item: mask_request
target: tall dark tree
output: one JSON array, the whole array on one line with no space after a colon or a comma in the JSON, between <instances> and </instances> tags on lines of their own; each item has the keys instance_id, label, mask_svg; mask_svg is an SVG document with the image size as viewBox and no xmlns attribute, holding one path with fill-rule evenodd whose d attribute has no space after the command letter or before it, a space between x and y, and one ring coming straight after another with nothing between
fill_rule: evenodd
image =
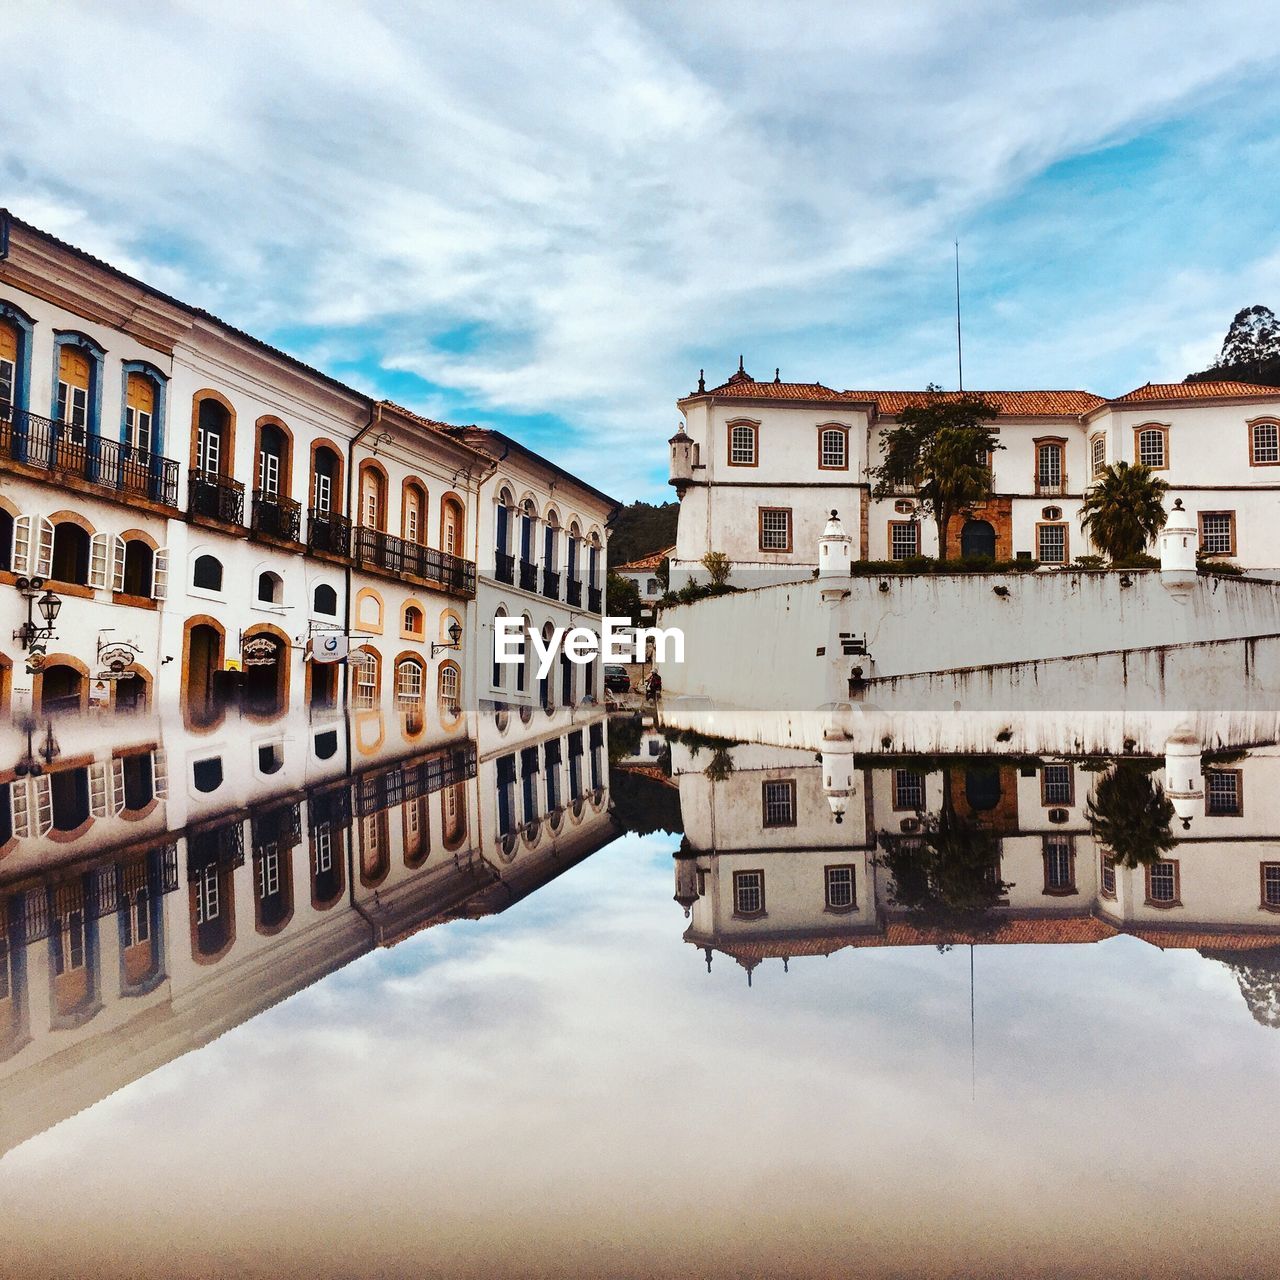
<instances>
[{"instance_id":1,"label":"tall dark tree","mask_svg":"<svg viewBox=\"0 0 1280 1280\"><path fill-rule=\"evenodd\" d=\"M1122 760L1116 762L1098 782L1085 810L1094 839L1108 851L1118 866L1136 867L1156 862L1177 844L1171 830L1174 808L1159 782L1152 778L1142 761Z\"/></svg>"},{"instance_id":2,"label":"tall dark tree","mask_svg":"<svg viewBox=\"0 0 1280 1280\"><path fill-rule=\"evenodd\" d=\"M1141 554L1149 543L1164 526L1167 518L1162 499L1169 486L1146 466L1117 461L1103 469L1087 492L1082 506L1081 526L1100 550L1114 561L1130 559Z\"/></svg>"},{"instance_id":3,"label":"tall dark tree","mask_svg":"<svg viewBox=\"0 0 1280 1280\"><path fill-rule=\"evenodd\" d=\"M610 571L606 580L606 615L612 617L627 617L633 625L637 622L640 611L640 597L638 587L632 579Z\"/></svg>"},{"instance_id":4,"label":"tall dark tree","mask_svg":"<svg viewBox=\"0 0 1280 1280\"><path fill-rule=\"evenodd\" d=\"M993 491L989 455L1002 447L995 429L988 425L999 414L999 407L975 395L946 396L939 392L924 405L905 408L898 416L898 425L882 434L883 462L869 470L874 482L873 497L883 498L913 487L925 513L937 525L939 557L946 557L946 535L953 519L989 497Z\"/></svg>"},{"instance_id":5,"label":"tall dark tree","mask_svg":"<svg viewBox=\"0 0 1280 1280\"><path fill-rule=\"evenodd\" d=\"M1280 322L1270 308L1259 304L1239 310L1233 319L1227 333L1220 353L1214 367L1237 366L1262 362L1280 355Z\"/></svg>"}]
</instances>

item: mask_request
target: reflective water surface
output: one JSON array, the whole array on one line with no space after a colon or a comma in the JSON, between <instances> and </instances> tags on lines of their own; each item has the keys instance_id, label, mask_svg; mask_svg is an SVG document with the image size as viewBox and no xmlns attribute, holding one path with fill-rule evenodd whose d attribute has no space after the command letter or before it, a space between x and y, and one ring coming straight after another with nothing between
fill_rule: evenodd
<instances>
[{"instance_id":1,"label":"reflective water surface","mask_svg":"<svg viewBox=\"0 0 1280 1280\"><path fill-rule=\"evenodd\" d=\"M1280 1052L1280 751L1264 722L1157 713L1054 746L1052 727L1013 718L978 751L905 752L867 718L834 708L782 745L729 738L713 715L609 716L593 707L521 715L485 705L447 732L375 712L324 721L234 719L204 734L146 719L18 722L0 738L0 1177L12 1274L907 1275L1275 1274L1276 1152L1268 1121ZM931 732L938 746L968 734L940 713Z\"/></svg>"}]
</instances>

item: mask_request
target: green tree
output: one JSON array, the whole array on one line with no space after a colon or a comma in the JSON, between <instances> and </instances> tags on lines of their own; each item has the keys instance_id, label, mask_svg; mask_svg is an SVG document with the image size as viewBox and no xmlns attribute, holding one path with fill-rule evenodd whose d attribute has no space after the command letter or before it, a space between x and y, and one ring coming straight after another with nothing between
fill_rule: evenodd
<instances>
[{"instance_id":1,"label":"green tree","mask_svg":"<svg viewBox=\"0 0 1280 1280\"><path fill-rule=\"evenodd\" d=\"M1094 544L1114 562L1131 559L1139 555L1164 526L1167 518L1162 499L1169 486L1147 467L1119 461L1106 467L1097 475L1082 504L1081 526L1090 536Z\"/></svg>"},{"instance_id":2,"label":"green tree","mask_svg":"<svg viewBox=\"0 0 1280 1280\"><path fill-rule=\"evenodd\" d=\"M627 617L634 626L638 619L641 605L638 587L633 580L610 571L606 581L606 614L611 617Z\"/></svg>"},{"instance_id":3,"label":"green tree","mask_svg":"<svg viewBox=\"0 0 1280 1280\"><path fill-rule=\"evenodd\" d=\"M1144 763L1129 759L1116 762L1098 782L1085 810L1094 839L1109 851L1117 865L1135 867L1156 862L1177 844L1171 829L1174 810L1160 783L1152 779Z\"/></svg>"},{"instance_id":4,"label":"green tree","mask_svg":"<svg viewBox=\"0 0 1280 1280\"><path fill-rule=\"evenodd\" d=\"M725 584L731 573L731 562L725 554L719 551L711 550L702 557L701 563L706 570L713 586L720 587Z\"/></svg>"},{"instance_id":5,"label":"green tree","mask_svg":"<svg viewBox=\"0 0 1280 1280\"><path fill-rule=\"evenodd\" d=\"M883 462L869 470L874 481L873 496L878 499L892 496L904 487L914 487L924 513L937 527L939 556L946 557L946 535L953 519L992 495L992 476L988 455L1003 447L994 428L986 424L999 415L998 407L976 395L961 394L953 398L934 398L926 405L909 407L898 414L898 424L882 435Z\"/></svg>"}]
</instances>

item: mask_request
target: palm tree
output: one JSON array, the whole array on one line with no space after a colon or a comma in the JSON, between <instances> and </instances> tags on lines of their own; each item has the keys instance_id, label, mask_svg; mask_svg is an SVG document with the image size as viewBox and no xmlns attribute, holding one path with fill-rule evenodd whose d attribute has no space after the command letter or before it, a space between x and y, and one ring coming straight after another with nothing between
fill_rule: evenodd
<instances>
[{"instance_id":1,"label":"palm tree","mask_svg":"<svg viewBox=\"0 0 1280 1280\"><path fill-rule=\"evenodd\" d=\"M1103 468L1097 475L1082 504L1081 526L1090 536L1095 545L1114 562L1137 557L1167 522L1162 499L1169 486L1147 467L1119 461Z\"/></svg>"},{"instance_id":2,"label":"palm tree","mask_svg":"<svg viewBox=\"0 0 1280 1280\"><path fill-rule=\"evenodd\" d=\"M1133 760L1122 760L1115 763L1099 781L1087 806L1086 813L1094 839L1108 850L1117 865L1132 867L1156 862L1177 844L1171 828L1174 810L1160 783L1152 779L1141 763Z\"/></svg>"}]
</instances>

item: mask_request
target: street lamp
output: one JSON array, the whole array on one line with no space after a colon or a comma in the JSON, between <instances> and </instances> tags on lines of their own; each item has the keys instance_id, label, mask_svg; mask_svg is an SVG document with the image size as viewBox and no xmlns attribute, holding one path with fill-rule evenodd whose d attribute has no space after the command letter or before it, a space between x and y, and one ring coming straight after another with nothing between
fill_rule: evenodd
<instances>
[{"instance_id":1,"label":"street lamp","mask_svg":"<svg viewBox=\"0 0 1280 1280\"><path fill-rule=\"evenodd\" d=\"M62 600L50 589L45 589L44 594L40 596L41 588L45 586L44 578L21 576L16 579L15 586L27 603L27 621L12 634L14 639L20 641L24 650L30 650L35 642L50 639L53 633L53 625L61 608ZM34 610L37 605L46 625L41 628L34 623Z\"/></svg>"},{"instance_id":2,"label":"street lamp","mask_svg":"<svg viewBox=\"0 0 1280 1280\"><path fill-rule=\"evenodd\" d=\"M431 657L436 657L439 652L449 650L456 650L460 648L460 642L462 634L462 627L455 618L446 630L450 639L449 642L433 642L431 648Z\"/></svg>"}]
</instances>

